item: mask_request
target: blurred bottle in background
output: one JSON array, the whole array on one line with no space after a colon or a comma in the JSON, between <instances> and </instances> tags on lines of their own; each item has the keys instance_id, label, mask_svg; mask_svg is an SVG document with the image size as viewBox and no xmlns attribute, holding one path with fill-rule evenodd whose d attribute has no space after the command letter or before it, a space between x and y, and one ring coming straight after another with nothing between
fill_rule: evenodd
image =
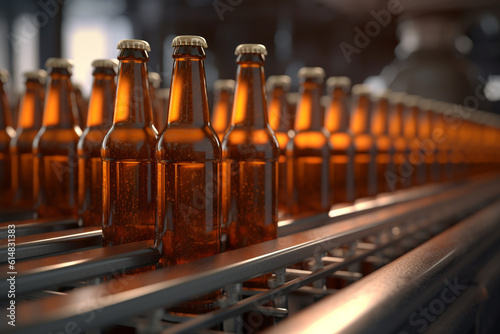
<instances>
[{"instance_id":1,"label":"blurred bottle in background","mask_svg":"<svg viewBox=\"0 0 500 334\"><path fill-rule=\"evenodd\" d=\"M8 71L2 69L0 72L0 207L9 207L11 200L11 159L9 149L11 138L10 132L11 120L11 116L10 107L4 85L7 82L9 75Z\"/></svg>"},{"instance_id":2,"label":"blurred bottle in background","mask_svg":"<svg viewBox=\"0 0 500 334\"><path fill-rule=\"evenodd\" d=\"M156 129L160 132L162 131L166 124L166 118L164 114L166 112L162 109L161 102L157 96L157 91L160 87L162 80L160 74L155 72L148 72L149 91L151 103L153 119L153 123ZM163 119L165 121L162 123Z\"/></svg>"},{"instance_id":3,"label":"blurred bottle in background","mask_svg":"<svg viewBox=\"0 0 500 334\"><path fill-rule=\"evenodd\" d=\"M391 180L392 190L406 188L410 187L414 170L409 161L409 151L410 153L409 143L404 135L404 122L406 110L406 106L405 101L407 94L400 92L391 92L389 98L391 105L389 116L389 133L393 142L394 148L393 162L395 167L395 172L396 174L393 180Z\"/></svg>"},{"instance_id":4,"label":"blurred bottle in background","mask_svg":"<svg viewBox=\"0 0 500 334\"><path fill-rule=\"evenodd\" d=\"M88 106L87 102L84 97L82 92L81 85L79 84L73 84L73 89L76 108L77 114L77 124L82 131L84 130L87 122L87 118Z\"/></svg>"},{"instance_id":5,"label":"blurred bottle in background","mask_svg":"<svg viewBox=\"0 0 500 334\"><path fill-rule=\"evenodd\" d=\"M231 116L233 105L233 98L235 86L235 81L231 79L220 79L215 81L214 86L214 101L211 120L211 124L218 135L221 143L225 133L229 127L231 123Z\"/></svg>"},{"instance_id":6,"label":"blurred bottle in background","mask_svg":"<svg viewBox=\"0 0 500 334\"><path fill-rule=\"evenodd\" d=\"M161 127L157 128L157 129L159 133L161 133L165 127L167 123L168 115L169 102L170 90L169 88L160 88L155 91L155 95L158 103L160 112L159 113L156 117L156 122Z\"/></svg>"},{"instance_id":7,"label":"blurred bottle in background","mask_svg":"<svg viewBox=\"0 0 500 334\"><path fill-rule=\"evenodd\" d=\"M425 165L425 159L423 151L423 146L419 134L419 125L418 123L421 112L419 106L420 97L415 95L406 95L405 102L407 110L404 121L404 133L409 145L410 152L409 155L409 161L414 170L412 177L411 186L420 185L425 184L425 174L426 170Z\"/></svg>"}]
</instances>

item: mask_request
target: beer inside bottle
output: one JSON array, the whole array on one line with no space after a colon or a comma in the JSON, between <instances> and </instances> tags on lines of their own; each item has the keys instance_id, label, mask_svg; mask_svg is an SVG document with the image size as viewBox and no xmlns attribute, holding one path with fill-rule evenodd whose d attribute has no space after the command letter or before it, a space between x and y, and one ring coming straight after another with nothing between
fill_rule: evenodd
<instances>
[{"instance_id":1,"label":"beer inside bottle","mask_svg":"<svg viewBox=\"0 0 500 334\"><path fill-rule=\"evenodd\" d=\"M406 112L405 100L407 95L405 93L397 92L390 92L389 99L391 103L391 107L389 117L390 121L389 126L389 132L393 142L394 148L394 154L393 161L395 166L396 176L395 189L409 188L411 184L413 169L409 161L409 144L404 134L404 128L403 123Z\"/></svg>"},{"instance_id":2,"label":"beer inside bottle","mask_svg":"<svg viewBox=\"0 0 500 334\"><path fill-rule=\"evenodd\" d=\"M214 84L214 98L215 98L213 106L212 121L211 123L219 138L221 142L225 133L230 125L231 119L231 115L233 103L233 97L234 93L235 81L230 79L225 80L217 80Z\"/></svg>"},{"instance_id":3,"label":"beer inside bottle","mask_svg":"<svg viewBox=\"0 0 500 334\"><path fill-rule=\"evenodd\" d=\"M369 88L364 85L354 85L351 90L352 94L352 108L351 113L350 128L354 136L354 145L355 149L354 158L355 191L356 193L355 197L358 198L368 197L376 195L377 189L376 152L376 147L375 138L370 131L372 103Z\"/></svg>"},{"instance_id":4,"label":"beer inside bottle","mask_svg":"<svg viewBox=\"0 0 500 334\"><path fill-rule=\"evenodd\" d=\"M331 201L331 173L330 162L332 151L329 132L323 127L323 117L320 102L322 91L322 86L325 74L323 68L300 68L298 75L301 83L300 90L300 96L297 107L297 114L295 122L295 135L292 140L291 153L293 164L293 183L292 214L326 211L330 208Z\"/></svg>"},{"instance_id":5,"label":"beer inside bottle","mask_svg":"<svg viewBox=\"0 0 500 334\"><path fill-rule=\"evenodd\" d=\"M354 145L353 136L349 128L349 97L351 82L348 77L330 77L327 81L327 86L330 97L330 101L327 107L325 115L325 127L330 133L330 142L333 149L330 168L332 169L331 189L333 189L332 200L332 205L337 203L350 202L354 201Z\"/></svg>"},{"instance_id":6,"label":"beer inside bottle","mask_svg":"<svg viewBox=\"0 0 500 334\"><path fill-rule=\"evenodd\" d=\"M102 226L102 211L103 207L102 196L103 173L102 168L101 148L104 137L112 124L116 89L115 79L116 73L117 61L108 59L99 59L92 62L94 79L89 104L89 108L86 127L79 141L78 146L79 176L79 224L85 226Z\"/></svg>"},{"instance_id":7,"label":"beer inside bottle","mask_svg":"<svg viewBox=\"0 0 500 334\"><path fill-rule=\"evenodd\" d=\"M45 92L46 71L42 70L24 73L26 80L26 89L21 100L16 135L12 140L10 149L12 160L12 174L13 206L29 209L33 209L33 153L32 148L34 138L42 125L43 107Z\"/></svg>"},{"instance_id":8,"label":"beer inside bottle","mask_svg":"<svg viewBox=\"0 0 500 334\"><path fill-rule=\"evenodd\" d=\"M224 137L222 146L223 154L223 199L226 203L226 212L224 212L224 220L227 237L227 250L235 249L277 238L277 167L279 152L278 142L268 122L267 106L264 83L264 63L267 52L265 46L258 44L241 44L236 49L237 61L237 78L231 125Z\"/></svg>"},{"instance_id":9,"label":"beer inside bottle","mask_svg":"<svg viewBox=\"0 0 500 334\"><path fill-rule=\"evenodd\" d=\"M77 145L79 138L78 133L79 129L75 118L74 105L72 96L72 84L70 79L73 63L67 59L55 58L49 58L46 64L49 74L49 79L45 102L42 126L35 138L33 144L34 166L34 197L36 214L37 218L71 216L76 218L78 209L78 174Z\"/></svg>"},{"instance_id":10,"label":"beer inside bottle","mask_svg":"<svg viewBox=\"0 0 500 334\"><path fill-rule=\"evenodd\" d=\"M206 40L198 36L177 36L172 42L174 60L168 121L164 131L159 138L156 151L158 202L156 245L161 252L160 266L178 265L220 253L221 247L219 214L220 210L220 176L221 148L217 135L210 124L204 64ZM177 305L172 311L187 313L204 313L215 308L216 293L199 298L194 301Z\"/></svg>"},{"instance_id":11,"label":"beer inside bottle","mask_svg":"<svg viewBox=\"0 0 500 334\"><path fill-rule=\"evenodd\" d=\"M266 84L269 95L268 103L269 121L271 128L274 132L279 145L278 176L278 212L285 215L290 213L291 207L291 192L293 188L292 183L291 166L291 162L288 158L288 153L287 149L290 138L288 131L288 113L286 101L286 95L290 89L291 81L291 77L284 75L269 76Z\"/></svg>"},{"instance_id":12,"label":"beer inside bottle","mask_svg":"<svg viewBox=\"0 0 500 334\"><path fill-rule=\"evenodd\" d=\"M157 132L152 123L152 115L148 84L146 63L148 59L149 43L139 40L121 40L117 47L120 51L118 57L120 61L113 124L104 139L101 153L103 161L103 230L104 246L110 246L151 239L155 237L156 174L154 160L156 136ZM136 273L147 269L143 268L133 271Z\"/></svg>"},{"instance_id":13,"label":"beer inside bottle","mask_svg":"<svg viewBox=\"0 0 500 334\"><path fill-rule=\"evenodd\" d=\"M420 97L415 95L408 95L405 100L407 111L404 122L404 133L407 140L408 140L410 153L409 154L409 161L413 169L411 185L421 185L425 183L425 171L426 173L425 163L424 148L420 140L418 123L420 115L419 103Z\"/></svg>"},{"instance_id":14,"label":"beer inside bottle","mask_svg":"<svg viewBox=\"0 0 500 334\"><path fill-rule=\"evenodd\" d=\"M11 191L11 159L9 149L11 138L8 131L8 127L10 127L10 108L6 93L3 86L5 82L7 82L9 76L7 71L2 69L0 72L0 207L6 208L10 205Z\"/></svg>"},{"instance_id":15,"label":"beer inside bottle","mask_svg":"<svg viewBox=\"0 0 500 334\"><path fill-rule=\"evenodd\" d=\"M388 129L389 127L389 111L390 107L389 98L390 91L386 91L378 97L378 99L375 103L375 107L373 111L371 126L371 132L375 138L377 150L376 155L376 162L378 189L379 192L394 191L398 181L394 163L394 147L392 139L389 135Z\"/></svg>"},{"instance_id":16,"label":"beer inside bottle","mask_svg":"<svg viewBox=\"0 0 500 334\"><path fill-rule=\"evenodd\" d=\"M422 99L419 104L420 108L420 116L418 122L419 131L418 132L419 138L422 143L424 154L425 173L426 177L426 183L432 183L438 181L438 170L435 168L436 164L436 147L433 142L432 135L432 106L435 101L428 99Z\"/></svg>"}]
</instances>

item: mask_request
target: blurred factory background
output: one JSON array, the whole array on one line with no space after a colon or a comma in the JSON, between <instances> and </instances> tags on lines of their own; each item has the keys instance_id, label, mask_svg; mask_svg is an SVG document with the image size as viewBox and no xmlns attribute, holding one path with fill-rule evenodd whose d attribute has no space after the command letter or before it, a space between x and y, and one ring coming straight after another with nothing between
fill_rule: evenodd
<instances>
[{"instance_id":1,"label":"blurred factory background","mask_svg":"<svg viewBox=\"0 0 500 334\"><path fill-rule=\"evenodd\" d=\"M500 113L500 2L496 0L349 0L190 0L180 1L140 0L34 0L16 1L0 0L0 68L7 68L13 76L9 88L14 95L22 89L21 74L25 71L43 67L48 57L68 57L75 61L73 81L82 85L84 96L89 94L91 83L91 61L97 58L115 58L117 41L127 38L147 39L151 46L149 70L160 73L163 80L161 87L169 87L172 62L170 44L175 35L192 34L204 36L208 43L206 70L209 92L216 78L234 78L236 69L234 53L235 46L241 43L263 43L268 49L266 75L287 74L294 79L292 90L297 88L296 72L303 66L322 66L328 75L348 75L354 83L370 83L376 91L389 87L395 90Z\"/></svg>"}]
</instances>

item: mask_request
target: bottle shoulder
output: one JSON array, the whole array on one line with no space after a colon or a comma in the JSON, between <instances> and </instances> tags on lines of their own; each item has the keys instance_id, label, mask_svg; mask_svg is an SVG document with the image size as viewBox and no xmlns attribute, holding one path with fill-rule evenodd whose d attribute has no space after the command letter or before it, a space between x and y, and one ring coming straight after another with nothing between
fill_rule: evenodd
<instances>
[{"instance_id":1,"label":"bottle shoulder","mask_svg":"<svg viewBox=\"0 0 500 334\"><path fill-rule=\"evenodd\" d=\"M148 160L153 158L157 138L156 131L152 126L142 127L137 127L119 126L113 125L104 138L102 145L102 157L112 159L144 159Z\"/></svg>"},{"instance_id":2,"label":"bottle shoulder","mask_svg":"<svg viewBox=\"0 0 500 334\"><path fill-rule=\"evenodd\" d=\"M279 146L278 141L273 131L268 127L259 129L239 128L233 127L224 136L222 144L223 156L229 158L248 160L277 160L279 155Z\"/></svg>"}]
</instances>

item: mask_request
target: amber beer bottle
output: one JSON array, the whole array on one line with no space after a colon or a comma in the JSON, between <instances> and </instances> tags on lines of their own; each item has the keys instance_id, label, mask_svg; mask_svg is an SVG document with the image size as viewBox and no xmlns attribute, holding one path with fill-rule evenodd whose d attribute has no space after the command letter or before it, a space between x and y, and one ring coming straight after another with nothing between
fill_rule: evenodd
<instances>
[{"instance_id":1,"label":"amber beer bottle","mask_svg":"<svg viewBox=\"0 0 500 334\"><path fill-rule=\"evenodd\" d=\"M330 142L333 149L331 161L332 184L330 189L333 189L332 204L350 202L354 200L354 148L353 136L349 128L349 103L351 82L348 77L329 77L326 83L330 101L327 107L325 115L325 127L330 133Z\"/></svg>"},{"instance_id":2,"label":"amber beer bottle","mask_svg":"<svg viewBox=\"0 0 500 334\"><path fill-rule=\"evenodd\" d=\"M394 158L394 146L388 132L389 124L389 111L390 107L389 98L390 91L388 90L377 97L379 99L374 103L375 107L373 111L371 126L371 133L375 136L377 150L376 155L376 161L378 188L378 192L391 191L395 190L394 186L397 181L397 177L393 160Z\"/></svg>"},{"instance_id":3,"label":"amber beer bottle","mask_svg":"<svg viewBox=\"0 0 500 334\"><path fill-rule=\"evenodd\" d=\"M421 99L419 103L420 111L420 116L418 122L418 127L419 129L418 134L421 144L424 156L425 174L426 175L425 182L427 183L431 183L439 181L439 171L436 167L436 145L432 137L432 117L433 112L432 110L434 101L429 99Z\"/></svg>"},{"instance_id":4,"label":"amber beer bottle","mask_svg":"<svg viewBox=\"0 0 500 334\"><path fill-rule=\"evenodd\" d=\"M83 95L80 84L73 84L73 92L76 114L77 124L82 131L85 129L85 126L87 122L87 116L88 106L86 101Z\"/></svg>"},{"instance_id":5,"label":"amber beer bottle","mask_svg":"<svg viewBox=\"0 0 500 334\"><path fill-rule=\"evenodd\" d=\"M389 98L392 105L389 116L389 133L393 142L395 151L393 160L394 162L396 174L393 184L394 184L394 190L397 189L408 188L411 184L411 179L414 171L409 161L409 154L410 150L408 141L404 135L404 128L403 123L406 111L405 99L407 94L400 92L391 92Z\"/></svg>"},{"instance_id":6,"label":"amber beer bottle","mask_svg":"<svg viewBox=\"0 0 500 334\"><path fill-rule=\"evenodd\" d=\"M359 84L353 86L351 90L352 96L352 104L350 126L351 131L354 136L354 145L355 149L354 156L355 194L355 198L362 198L376 195L377 189L376 147L375 138L370 131L372 104L369 86Z\"/></svg>"},{"instance_id":7,"label":"amber beer bottle","mask_svg":"<svg viewBox=\"0 0 500 334\"><path fill-rule=\"evenodd\" d=\"M11 142L10 150L12 159L12 177L13 205L17 207L31 209L33 208L33 155L32 148L34 138L42 125L43 107L45 92L45 84L47 73L43 70L24 73L26 89L20 103L20 113L18 119L18 124L15 136Z\"/></svg>"},{"instance_id":8,"label":"amber beer bottle","mask_svg":"<svg viewBox=\"0 0 500 334\"><path fill-rule=\"evenodd\" d=\"M137 40L123 40L118 43L119 55L118 53L119 66L117 88L113 124L104 139L101 154L103 161L103 230L104 246L109 246L151 239L155 238L156 171L154 162L155 146L157 132L152 122L152 113L149 92L146 62L150 59L147 52L151 50L147 41Z\"/></svg>"},{"instance_id":9,"label":"amber beer bottle","mask_svg":"<svg viewBox=\"0 0 500 334\"><path fill-rule=\"evenodd\" d=\"M2 69L0 72L0 207L6 207L10 205L11 191L11 159L9 149L11 138L9 132L11 124L10 121L10 108L6 93L3 86L7 81L9 75L7 71Z\"/></svg>"},{"instance_id":10,"label":"amber beer bottle","mask_svg":"<svg viewBox=\"0 0 500 334\"><path fill-rule=\"evenodd\" d=\"M72 71L72 61L60 58L49 58L46 63L50 75L47 90L42 125L33 142L34 167L33 186L36 215L37 218L71 216L77 216L78 208L78 173L77 144L79 139L77 122L74 117L76 108L72 95L73 87L70 79Z\"/></svg>"},{"instance_id":11,"label":"amber beer bottle","mask_svg":"<svg viewBox=\"0 0 500 334\"><path fill-rule=\"evenodd\" d=\"M240 44L235 51L237 58L237 78L231 125L224 137L222 145L223 155L223 200L226 208L223 221L227 230L227 249L231 250L277 238L277 166L279 154L279 146L276 138L268 123L267 106L265 92L264 65L267 52L265 46L258 44Z\"/></svg>"},{"instance_id":12,"label":"amber beer bottle","mask_svg":"<svg viewBox=\"0 0 500 334\"><path fill-rule=\"evenodd\" d=\"M297 105L300 98L300 93L296 92L290 92L286 94L287 111L288 121L287 129L292 131L291 134L294 135L295 120L296 118Z\"/></svg>"},{"instance_id":13,"label":"amber beer bottle","mask_svg":"<svg viewBox=\"0 0 500 334\"><path fill-rule=\"evenodd\" d=\"M305 67L300 69L298 75L300 82L300 98L297 105L297 112L295 122L295 135L291 141L290 150L293 163L292 172L293 178L292 213L317 212L326 211L330 208L332 188L330 190L331 180L330 160L332 149L329 139L330 135L323 125L324 121L320 104L323 82L325 74L323 69L318 67L311 68Z\"/></svg>"},{"instance_id":14,"label":"amber beer bottle","mask_svg":"<svg viewBox=\"0 0 500 334\"><path fill-rule=\"evenodd\" d=\"M231 123L231 116L233 104L233 98L235 86L235 81L231 79L220 79L214 82L214 98L213 110L211 119L212 121L211 123L219 138L221 143L225 133L229 127Z\"/></svg>"},{"instance_id":15,"label":"amber beer bottle","mask_svg":"<svg viewBox=\"0 0 500 334\"><path fill-rule=\"evenodd\" d=\"M113 117L116 88L115 80L118 61L109 59L100 59L92 61L94 79L89 104L89 108L86 127L79 141L78 146L79 176L79 224L85 226L102 226L102 191L103 177L101 151L102 143L105 135L111 126Z\"/></svg>"},{"instance_id":16,"label":"amber beer bottle","mask_svg":"<svg viewBox=\"0 0 500 334\"><path fill-rule=\"evenodd\" d=\"M405 102L407 110L404 120L404 134L409 144L410 153L409 156L409 161L412 166L414 171L411 178L411 185L420 185L425 184L425 174L426 170L425 165L425 157L423 153L423 148L419 134L419 126L418 122L421 113L419 107L420 97L415 95L409 95L405 97Z\"/></svg>"},{"instance_id":17,"label":"amber beer bottle","mask_svg":"<svg viewBox=\"0 0 500 334\"><path fill-rule=\"evenodd\" d=\"M177 36L172 42L174 59L168 120L167 125L160 137L156 149L158 202L156 243L162 254L160 265L176 265L220 253L220 223L219 219L220 201L219 180L221 156L221 148L217 135L210 124L204 64L206 42L204 38L197 36Z\"/></svg>"},{"instance_id":18,"label":"amber beer bottle","mask_svg":"<svg viewBox=\"0 0 500 334\"><path fill-rule=\"evenodd\" d=\"M287 149L290 138L288 131L288 123L289 121L286 100L286 95L290 89L291 81L291 77L284 75L269 76L266 84L268 93L268 109L269 123L276 136L280 149L278 168L278 211L283 214L288 214L290 211L290 193L292 190L292 182L290 173L290 169Z\"/></svg>"}]
</instances>

